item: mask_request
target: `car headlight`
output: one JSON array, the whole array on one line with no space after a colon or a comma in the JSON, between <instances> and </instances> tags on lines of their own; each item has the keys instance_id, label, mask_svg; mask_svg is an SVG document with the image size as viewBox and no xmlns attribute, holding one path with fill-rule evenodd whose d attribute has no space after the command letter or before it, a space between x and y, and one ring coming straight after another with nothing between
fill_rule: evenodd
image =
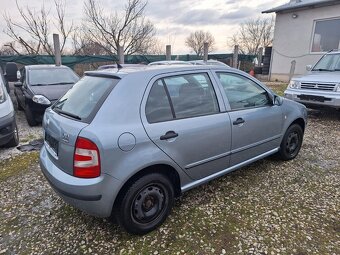
<instances>
[{"instance_id":1,"label":"car headlight","mask_svg":"<svg viewBox=\"0 0 340 255\"><path fill-rule=\"evenodd\" d=\"M340 92L340 82L337 87L336 92Z\"/></svg>"},{"instance_id":2,"label":"car headlight","mask_svg":"<svg viewBox=\"0 0 340 255\"><path fill-rule=\"evenodd\" d=\"M288 87L290 88L297 89L301 88L301 82L299 81L291 80Z\"/></svg>"},{"instance_id":3,"label":"car headlight","mask_svg":"<svg viewBox=\"0 0 340 255\"><path fill-rule=\"evenodd\" d=\"M32 99L34 102L40 104L45 105L49 105L51 104L50 100L48 100L45 96L39 95L34 95Z\"/></svg>"},{"instance_id":4,"label":"car headlight","mask_svg":"<svg viewBox=\"0 0 340 255\"><path fill-rule=\"evenodd\" d=\"M4 102L6 100L5 93L3 86L2 87L0 83L0 104Z\"/></svg>"}]
</instances>

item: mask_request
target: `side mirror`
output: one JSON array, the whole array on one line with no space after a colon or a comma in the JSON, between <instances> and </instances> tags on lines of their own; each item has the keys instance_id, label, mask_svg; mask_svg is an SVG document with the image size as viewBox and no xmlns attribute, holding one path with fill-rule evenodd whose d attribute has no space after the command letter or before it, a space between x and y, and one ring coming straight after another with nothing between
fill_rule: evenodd
<instances>
[{"instance_id":1,"label":"side mirror","mask_svg":"<svg viewBox=\"0 0 340 255\"><path fill-rule=\"evenodd\" d=\"M308 65L307 64L306 69L308 72L312 70L313 66L312 68L312 65Z\"/></svg>"},{"instance_id":2,"label":"side mirror","mask_svg":"<svg viewBox=\"0 0 340 255\"><path fill-rule=\"evenodd\" d=\"M20 80L21 78L21 74L19 70L17 72L17 79Z\"/></svg>"},{"instance_id":3,"label":"side mirror","mask_svg":"<svg viewBox=\"0 0 340 255\"><path fill-rule=\"evenodd\" d=\"M14 86L18 88L21 87L22 87L23 83L22 85L22 82L16 82L15 81Z\"/></svg>"},{"instance_id":4,"label":"side mirror","mask_svg":"<svg viewBox=\"0 0 340 255\"><path fill-rule=\"evenodd\" d=\"M17 63L12 62L8 62L5 67L5 77L8 82L15 82L19 79L17 79L17 74L18 68L16 64Z\"/></svg>"},{"instance_id":5,"label":"side mirror","mask_svg":"<svg viewBox=\"0 0 340 255\"><path fill-rule=\"evenodd\" d=\"M274 95L274 97L273 104L279 106L281 106L283 103L283 98L280 96Z\"/></svg>"}]
</instances>

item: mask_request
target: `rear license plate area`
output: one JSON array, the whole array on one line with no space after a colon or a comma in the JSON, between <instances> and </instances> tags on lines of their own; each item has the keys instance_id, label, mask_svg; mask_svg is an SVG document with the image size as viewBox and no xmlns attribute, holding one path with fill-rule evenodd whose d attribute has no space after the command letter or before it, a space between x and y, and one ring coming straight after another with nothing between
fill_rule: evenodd
<instances>
[{"instance_id":1,"label":"rear license plate area","mask_svg":"<svg viewBox=\"0 0 340 255\"><path fill-rule=\"evenodd\" d=\"M59 144L58 140L57 140L50 135L46 132L45 133L45 140L46 142L56 155L58 156L58 152Z\"/></svg>"}]
</instances>

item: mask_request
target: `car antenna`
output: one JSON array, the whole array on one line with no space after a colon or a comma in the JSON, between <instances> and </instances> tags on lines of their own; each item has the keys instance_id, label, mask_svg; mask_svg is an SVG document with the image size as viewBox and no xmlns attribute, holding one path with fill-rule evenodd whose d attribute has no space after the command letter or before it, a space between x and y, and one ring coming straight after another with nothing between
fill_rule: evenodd
<instances>
[{"instance_id":1,"label":"car antenna","mask_svg":"<svg viewBox=\"0 0 340 255\"><path fill-rule=\"evenodd\" d=\"M117 62L116 61L118 71L124 67L122 66Z\"/></svg>"}]
</instances>

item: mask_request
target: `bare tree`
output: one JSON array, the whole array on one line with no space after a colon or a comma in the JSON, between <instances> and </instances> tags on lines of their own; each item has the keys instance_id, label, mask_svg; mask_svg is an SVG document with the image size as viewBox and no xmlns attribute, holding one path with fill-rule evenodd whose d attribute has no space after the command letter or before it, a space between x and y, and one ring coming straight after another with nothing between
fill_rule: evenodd
<instances>
[{"instance_id":1,"label":"bare tree","mask_svg":"<svg viewBox=\"0 0 340 255\"><path fill-rule=\"evenodd\" d=\"M201 30L197 31L194 31L196 32L190 34L186 39L185 44L193 51L198 55L196 56L203 56L204 52L204 43L208 43L208 52L212 52L214 49L215 44L215 40L211 33L209 32L205 32Z\"/></svg>"},{"instance_id":2,"label":"bare tree","mask_svg":"<svg viewBox=\"0 0 340 255\"><path fill-rule=\"evenodd\" d=\"M58 31L61 38L61 51L63 52L67 41L73 29L73 24L67 26L65 19L65 0L54 0L54 5L57 15L54 21L50 16L50 10L47 10L43 3L39 11L32 9L28 6L24 7L19 6L18 1L16 0L17 9L23 22L12 19L8 13L3 14L6 24L6 29L3 31L16 42L22 46L25 54L39 54L46 53L50 55L54 55L50 36L52 36L51 29L51 25ZM13 44L11 44L10 48L13 48Z\"/></svg>"},{"instance_id":3,"label":"bare tree","mask_svg":"<svg viewBox=\"0 0 340 255\"><path fill-rule=\"evenodd\" d=\"M239 45L239 49L242 54L250 54L254 55L258 53L260 47L266 47L271 45L273 41L274 18L258 18L256 19L250 19L241 24L238 32L231 37L228 44L231 48L235 45Z\"/></svg>"},{"instance_id":4,"label":"bare tree","mask_svg":"<svg viewBox=\"0 0 340 255\"><path fill-rule=\"evenodd\" d=\"M158 38L154 37L148 43L147 47L145 47L145 51L143 52L141 52L141 54L150 55L164 55L165 53L165 44L161 42Z\"/></svg>"},{"instance_id":5,"label":"bare tree","mask_svg":"<svg viewBox=\"0 0 340 255\"><path fill-rule=\"evenodd\" d=\"M96 42L95 42L84 32L84 28L80 26L81 27L76 27L74 33L72 33L72 37L73 49L72 54L75 55L105 55L106 53L105 49L100 45Z\"/></svg>"},{"instance_id":6,"label":"bare tree","mask_svg":"<svg viewBox=\"0 0 340 255\"><path fill-rule=\"evenodd\" d=\"M147 3L142 0L128 0L123 14L116 12L106 13L101 5L95 0L86 0L85 5L85 10L86 22L84 26L86 34L89 36L90 40L103 48L107 53L112 55L117 54L120 46L124 47L124 53L127 55L138 53L144 53L149 46L151 40L155 34L153 25L150 21L145 19L144 13Z\"/></svg>"},{"instance_id":7,"label":"bare tree","mask_svg":"<svg viewBox=\"0 0 340 255\"><path fill-rule=\"evenodd\" d=\"M0 48L0 55L4 56L19 55L19 51L16 50L15 46L13 46L14 42L6 42L8 43L4 43Z\"/></svg>"}]
</instances>

